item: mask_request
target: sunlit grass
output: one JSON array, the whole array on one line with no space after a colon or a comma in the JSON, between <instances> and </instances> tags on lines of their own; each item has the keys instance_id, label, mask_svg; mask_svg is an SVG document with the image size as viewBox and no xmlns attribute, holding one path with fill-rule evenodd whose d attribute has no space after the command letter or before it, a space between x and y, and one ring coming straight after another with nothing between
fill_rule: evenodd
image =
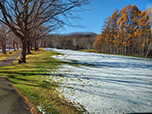
<instances>
[{"instance_id":1,"label":"sunlit grass","mask_svg":"<svg viewBox=\"0 0 152 114\"><path fill-rule=\"evenodd\" d=\"M96 50L94 49L81 49L83 50L79 50L77 51L89 52L96 52Z\"/></svg>"},{"instance_id":2,"label":"sunlit grass","mask_svg":"<svg viewBox=\"0 0 152 114\"><path fill-rule=\"evenodd\" d=\"M49 72L51 71L55 71L57 66L57 65L64 64L50 57L53 55L57 55L59 53L48 51L46 51L41 49L41 50L34 52L36 51L32 51L33 54L29 55L27 55L27 63L22 64L18 64L18 60L15 60L12 65L0 68L0 75L8 79L16 88L20 90L23 95L27 97L30 101L32 103L36 106L38 106L42 107L47 114L59 114L57 113L64 114L73 114L82 113L82 111L80 111L70 102L65 100L64 96L60 97L59 96L59 92L56 91L56 88L59 88L61 85L61 83L53 80L54 79L50 78ZM49 71L47 70L48 68L49 70Z\"/></svg>"}]
</instances>

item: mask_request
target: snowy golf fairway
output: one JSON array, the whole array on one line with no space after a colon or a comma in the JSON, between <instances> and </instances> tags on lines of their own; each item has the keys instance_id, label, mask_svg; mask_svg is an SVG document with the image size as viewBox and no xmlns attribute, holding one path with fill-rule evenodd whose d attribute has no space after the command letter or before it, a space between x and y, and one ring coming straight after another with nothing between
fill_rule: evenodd
<instances>
[{"instance_id":1,"label":"snowy golf fairway","mask_svg":"<svg viewBox=\"0 0 152 114\"><path fill-rule=\"evenodd\" d=\"M61 93L61 96L64 95L66 99L77 104L79 108L79 104L83 105L86 110L90 113L101 114L117 114L140 112L152 112L152 59L148 59L131 57L111 55L85 52L66 50L57 49L53 49L47 48L46 50L56 51L62 54L61 55L55 56L52 56L56 59L60 61L64 61L65 63L64 65L58 66L58 71L54 73L54 80L58 80L62 81L62 85L60 89L56 90ZM75 63L74 65L67 63Z\"/></svg>"}]
</instances>

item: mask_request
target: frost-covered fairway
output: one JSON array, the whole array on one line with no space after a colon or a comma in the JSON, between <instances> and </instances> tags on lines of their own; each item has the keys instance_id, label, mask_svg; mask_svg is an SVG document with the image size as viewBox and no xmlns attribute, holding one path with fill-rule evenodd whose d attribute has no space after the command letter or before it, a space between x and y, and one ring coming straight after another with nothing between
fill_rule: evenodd
<instances>
[{"instance_id":1,"label":"frost-covered fairway","mask_svg":"<svg viewBox=\"0 0 152 114\"><path fill-rule=\"evenodd\" d=\"M85 52L73 51L69 50L49 49L45 50L54 50L62 54L58 56L52 56L58 60L67 62L71 63L75 63L78 65L66 64L59 66L57 73L56 71L54 77L50 76L55 80L59 80L63 83L60 89L56 90L61 92L61 95L64 95L66 99L76 103L84 106L86 110L90 113L105 114L123 113L144 112L152 112L152 59L147 59L131 57L101 54Z\"/></svg>"}]
</instances>

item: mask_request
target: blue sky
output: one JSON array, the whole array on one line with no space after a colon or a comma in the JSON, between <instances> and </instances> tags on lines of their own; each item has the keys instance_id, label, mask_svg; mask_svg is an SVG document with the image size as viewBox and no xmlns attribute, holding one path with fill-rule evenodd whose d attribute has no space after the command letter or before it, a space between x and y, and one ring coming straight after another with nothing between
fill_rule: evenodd
<instances>
[{"instance_id":1,"label":"blue sky","mask_svg":"<svg viewBox=\"0 0 152 114\"><path fill-rule=\"evenodd\" d=\"M77 13L80 18L80 20L76 20L70 21L73 23L77 25L79 25L83 26L83 28L75 27L71 27L65 26L64 29L61 29L56 32L61 34L74 32L94 32L98 34L102 33L101 32L101 26L103 25L105 18L109 17L117 8L120 10L129 4L132 5L134 5L135 4L140 10L145 11L147 7L148 6L152 6L152 0L91 0L91 2L87 7L86 5L85 9L90 9L90 10L82 12Z\"/></svg>"}]
</instances>

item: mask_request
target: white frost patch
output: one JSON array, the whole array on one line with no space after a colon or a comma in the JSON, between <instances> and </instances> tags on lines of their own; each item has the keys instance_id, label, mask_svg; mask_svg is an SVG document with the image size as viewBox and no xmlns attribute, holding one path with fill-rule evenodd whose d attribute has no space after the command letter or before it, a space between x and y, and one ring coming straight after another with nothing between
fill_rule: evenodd
<instances>
[{"instance_id":1,"label":"white frost patch","mask_svg":"<svg viewBox=\"0 0 152 114\"><path fill-rule=\"evenodd\" d=\"M46 114L45 110L40 106L37 106L38 110L43 114Z\"/></svg>"},{"instance_id":2,"label":"white frost patch","mask_svg":"<svg viewBox=\"0 0 152 114\"><path fill-rule=\"evenodd\" d=\"M68 64L62 65L58 68L58 71L52 74L56 76L51 76L54 80L62 82L61 84L61 88L56 90L62 93L60 94L65 96L66 99L76 103L84 106L86 110L90 113L94 113L109 114L119 113L123 114L123 113L146 112L152 112L152 59L147 59L131 57L118 56L92 53L67 50L50 49L56 51L57 51L65 55L53 56L57 59L63 61L67 61L77 63L79 64L74 66ZM92 66L85 66L87 65L94 65Z\"/></svg>"}]
</instances>

